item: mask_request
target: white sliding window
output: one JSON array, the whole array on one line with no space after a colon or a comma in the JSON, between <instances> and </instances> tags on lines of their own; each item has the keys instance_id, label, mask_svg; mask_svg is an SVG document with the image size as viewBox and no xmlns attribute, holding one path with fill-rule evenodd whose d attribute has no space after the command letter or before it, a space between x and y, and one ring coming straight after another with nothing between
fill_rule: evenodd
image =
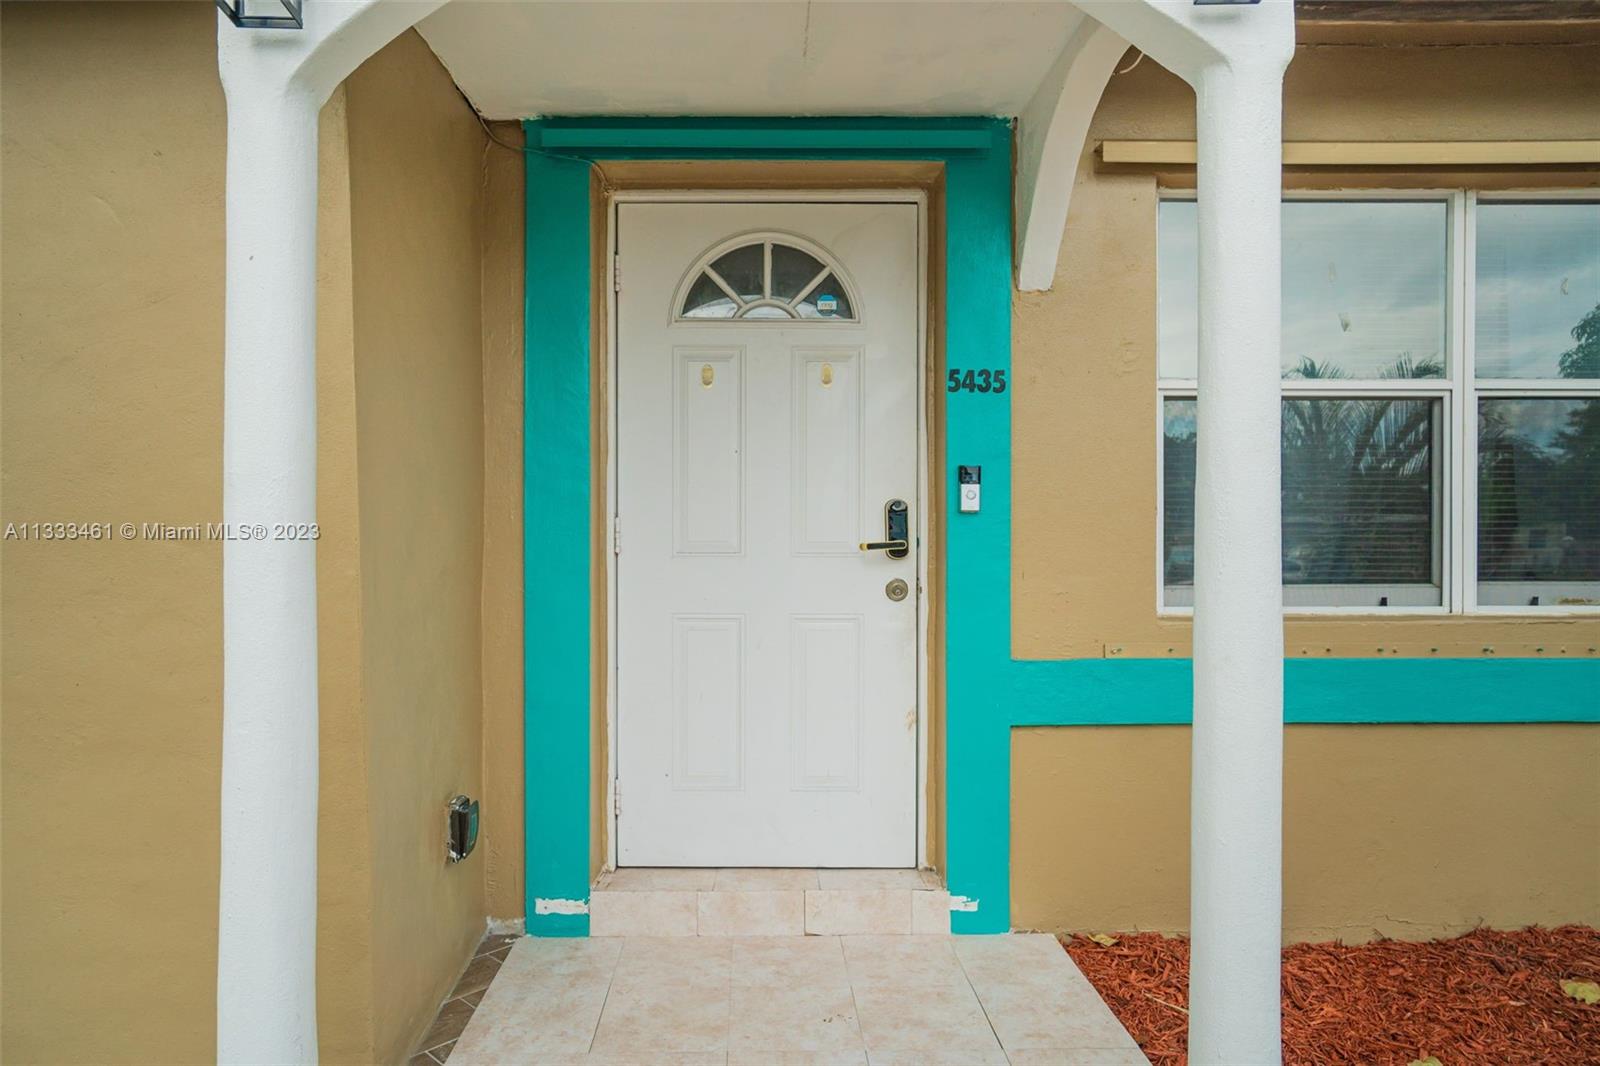
<instances>
[{"instance_id":1,"label":"white sliding window","mask_svg":"<svg viewBox=\"0 0 1600 1066\"><path fill-rule=\"evenodd\" d=\"M1283 206L1282 479L1284 603L1291 612L1363 613L1580 608L1600 602L1600 286L1600 205L1567 201L1489 203L1460 191L1286 199ZM1160 466L1160 608L1182 612L1192 606L1197 299L1195 205L1187 199L1161 202L1158 231Z\"/></svg>"},{"instance_id":2,"label":"white sliding window","mask_svg":"<svg viewBox=\"0 0 1600 1066\"><path fill-rule=\"evenodd\" d=\"M1548 608L1600 604L1600 202L1475 200L1472 361L1475 399L1476 489L1475 599L1482 609Z\"/></svg>"}]
</instances>

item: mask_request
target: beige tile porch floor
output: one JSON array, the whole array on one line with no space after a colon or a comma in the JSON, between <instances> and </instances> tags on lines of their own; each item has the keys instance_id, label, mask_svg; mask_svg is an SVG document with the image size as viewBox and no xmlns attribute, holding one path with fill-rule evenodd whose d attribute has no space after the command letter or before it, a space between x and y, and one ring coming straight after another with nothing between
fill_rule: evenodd
<instances>
[{"instance_id":1,"label":"beige tile porch floor","mask_svg":"<svg viewBox=\"0 0 1600 1066\"><path fill-rule=\"evenodd\" d=\"M868 936L528 938L517 940L449 1056L449 1065L530 1063L809 1066L813 1064L1060 1064L1145 1064L1147 1060L1052 936L1013 933L1005 936L873 935Z\"/></svg>"}]
</instances>

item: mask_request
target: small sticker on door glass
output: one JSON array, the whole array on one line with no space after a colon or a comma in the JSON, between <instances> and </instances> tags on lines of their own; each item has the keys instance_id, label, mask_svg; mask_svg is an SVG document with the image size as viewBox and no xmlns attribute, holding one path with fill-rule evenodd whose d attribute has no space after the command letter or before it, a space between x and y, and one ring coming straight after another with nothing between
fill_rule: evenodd
<instances>
[{"instance_id":1,"label":"small sticker on door glass","mask_svg":"<svg viewBox=\"0 0 1600 1066\"><path fill-rule=\"evenodd\" d=\"M837 313L838 301L836 296L829 294L820 294L816 300L816 307L820 316L831 316Z\"/></svg>"}]
</instances>

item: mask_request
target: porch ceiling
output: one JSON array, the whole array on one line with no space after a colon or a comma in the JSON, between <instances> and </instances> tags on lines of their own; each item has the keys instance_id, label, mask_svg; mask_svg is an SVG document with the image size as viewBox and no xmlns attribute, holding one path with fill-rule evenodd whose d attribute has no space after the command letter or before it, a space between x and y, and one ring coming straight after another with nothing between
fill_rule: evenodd
<instances>
[{"instance_id":1,"label":"porch ceiling","mask_svg":"<svg viewBox=\"0 0 1600 1066\"><path fill-rule=\"evenodd\" d=\"M456 0L421 22L417 27L472 103L489 119L513 119L544 115L839 115L1019 114L1084 15L1066 2L903 2L813 3L778 0L756 3L669 2L483 2Z\"/></svg>"}]
</instances>

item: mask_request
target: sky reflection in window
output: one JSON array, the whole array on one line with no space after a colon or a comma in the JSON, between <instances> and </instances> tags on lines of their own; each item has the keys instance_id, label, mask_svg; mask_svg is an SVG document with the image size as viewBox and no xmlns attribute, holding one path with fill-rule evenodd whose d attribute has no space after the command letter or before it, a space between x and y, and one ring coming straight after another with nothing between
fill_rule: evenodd
<instances>
[{"instance_id":1,"label":"sky reflection in window","mask_svg":"<svg viewBox=\"0 0 1600 1066\"><path fill-rule=\"evenodd\" d=\"M1293 201L1283 203L1282 316L1281 371L1286 378L1442 378L1447 352L1447 206L1442 202L1329 202ZM1196 377L1197 307L1197 260L1196 205L1186 200L1161 203L1158 225L1159 374L1168 378Z\"/></svg>"},{"instance_id":2,"label":"sky reflection in window","mask_svg":"<svg viewBox=\"0 0 1600 1066\"><path fill-rule=\"evenodd\" d=\"M1480 203L1477 210L1475 370L1477 378L1600 378L1600 203Z\"/></svg>"}]
</instances>

